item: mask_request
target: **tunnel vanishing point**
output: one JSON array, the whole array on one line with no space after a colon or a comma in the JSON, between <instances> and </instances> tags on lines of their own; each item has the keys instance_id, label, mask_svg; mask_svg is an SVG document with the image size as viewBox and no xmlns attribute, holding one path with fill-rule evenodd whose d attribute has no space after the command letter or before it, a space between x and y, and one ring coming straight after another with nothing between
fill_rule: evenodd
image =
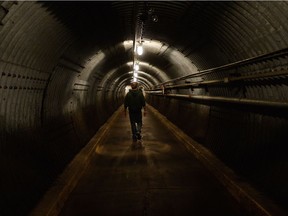
<instances>
[{"instance_id":1,"label":"tunnel vanishing point","mask_svg":"<svg viewBox=\"0 0 288 216\"><path fill-rule=\"evenodd\" d=\"M288 1L155 1L151 2L129 1L84 2L76 1L0 1L0 191L0 215L27 215L78 152L84 147L98 130L117 109L122 106L126 88L133 79L137 80L146 92L147 102L170 120L194 140L210 151L237 174L250 183L260 193L270 198L275 204L288 211L288 100ZM144 48L142 56L136 52L140 45Z\"/></svg>"}]
</instances>

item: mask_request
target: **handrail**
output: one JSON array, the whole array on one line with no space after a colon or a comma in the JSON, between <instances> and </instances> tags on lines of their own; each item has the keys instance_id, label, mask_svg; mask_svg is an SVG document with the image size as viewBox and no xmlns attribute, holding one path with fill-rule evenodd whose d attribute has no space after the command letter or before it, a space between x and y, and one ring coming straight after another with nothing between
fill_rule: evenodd
<instances>
[{"instance_id":1,"label":"handrail","mask_svg":"<svg viewBox=\"0 0 288 216\"><path fill-rule=\"evenodd\" d=\"M183 99L191 100L192 101L217 102L235 104L249 105L256 106L261 106L275 108L288 108L288 102L276 101L271 101L254 99L225 97L213 96L193 95L172 94L162 94L156 93L158 94L151 94L153 95L167 97Z\"/></svg>"},{"instance_id":2,"label":"handrail","mask_svg":"<svg viewBox=\"0 0 288 216\"><path fill-rule=\"evenodd\" d=\"M272 72L267 73L250 75L239 77L226 77L222 79L213 80L205 81L194 82L183 84L174 85L170 85L160 88L156 88L149 91L156 91L166 89L181 89L205 86L212 85L227 84L232 82L245 80L252 79L258 79L285 75L286 77L288 74L288 70L284 70L280 71Z\"/></svg>"},{"instance_id":3,"label":"handrail","mask_svg":"<svg viewBox=\"0 0 288 216\"><path fill-rule=\"evenodd\" d=\"M160 83L157 85L155 85L155 87L167 84L173 82L189 78L201 76L213 73L214 72L221 70L232 68L248 64L254 63L258 61L263 61L283 56L288 55L288 48L287 48L266 54L260 55L255 57L249 58L239 61L227 64L221 66L203 70L196 73L183 76Z\"/></svg>"}]
</instances>

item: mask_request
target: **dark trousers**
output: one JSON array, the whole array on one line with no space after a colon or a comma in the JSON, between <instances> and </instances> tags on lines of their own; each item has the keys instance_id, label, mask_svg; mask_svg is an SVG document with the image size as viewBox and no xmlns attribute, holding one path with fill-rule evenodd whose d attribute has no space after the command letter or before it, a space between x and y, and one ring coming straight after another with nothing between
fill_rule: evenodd
<instances>
[{"instance_id":1,"label":"dark trousers","mask_svg":"<svg viewBox=\"0 0 288 216\"><path fill-rule=\"evenodd\" d=\"M132 136L133 141L137 141L137 139L140 140L141 138L142 121L142 114L141 110L138 112L129 112L130 124L131 124Z\"/></svg>"}]
</instances>

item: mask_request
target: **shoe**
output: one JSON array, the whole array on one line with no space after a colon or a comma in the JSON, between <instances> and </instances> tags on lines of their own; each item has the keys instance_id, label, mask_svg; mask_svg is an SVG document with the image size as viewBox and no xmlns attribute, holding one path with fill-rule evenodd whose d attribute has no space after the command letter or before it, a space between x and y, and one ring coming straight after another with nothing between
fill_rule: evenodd
<instances>
[{"instance_id":1,"label":"shoe","mask_svg":"<svg viewBox=\"0 0 288 216\"><path fill-rule=\"evenodd\" d=\"M142 142L143 141L139 140L137 142L137 146L138 148L142 148L143 147Z\"/></svg>"},{"instance_id":2,"label":"shoe","mask_svg":"<svg viewBox=\"0 0 288 216\"><path fill-rule=\"evenodd\" d=\"M142 137L138 132L137 134L137 139L140 140L142 139Z\"/></svg>"}]
</instances>

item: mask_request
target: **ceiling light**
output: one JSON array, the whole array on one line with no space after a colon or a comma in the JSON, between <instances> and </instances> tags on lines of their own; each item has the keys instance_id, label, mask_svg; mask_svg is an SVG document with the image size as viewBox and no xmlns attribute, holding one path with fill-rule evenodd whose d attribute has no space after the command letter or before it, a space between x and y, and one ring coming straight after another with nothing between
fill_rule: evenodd
<instances>
[{"instance_id":1,"label":"ceiling light","mask_svg":"<svg viewBox=\"0 0 288 216\"><path fill-rule=\"evenodd\" d=\"M134 70L138 71L139 69L139 64L137 62L134 67Z\"/></svg>"},{"instance_id":2,"label":"ceiling light","mask_svg":"<svg viewBox=\"0 0 288 216\"><path fill-rule=\"evenodd\" d=\"M143 48L142 44L141 44L137 46L137 53L138 55L142 55L143 53Z\"/></svg>"},{"instance_id":3,"label":"ceiling light","mask_svg":"<svg viewBox=\"0 0 288 216\"><path fill-rule=\"evenodd\" d=\"M153 16L152 14L152 21L154 22L158 22L158 16L154 14Z\"/></svg>"}]
</instances>

